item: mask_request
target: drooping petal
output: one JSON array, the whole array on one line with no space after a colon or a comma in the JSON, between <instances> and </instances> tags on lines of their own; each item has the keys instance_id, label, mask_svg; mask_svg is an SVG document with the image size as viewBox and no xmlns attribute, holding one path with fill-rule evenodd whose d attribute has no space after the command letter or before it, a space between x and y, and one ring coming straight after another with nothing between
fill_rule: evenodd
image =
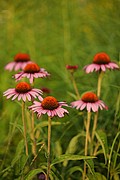
<instances>
[{"instance_id":1,"label":"drooping petal","mask_svg":"<svg viewBox=\"0 0 120 180\"><path fill-rule=\"evenodd\" d=\"M106 68L104 64L101 65L101 70L105 72L106 70Z\"/></svg>"},{"instance_id":2,"label":"drooping petal","mask_svg":"<svg viewBox=\"0 0 120 180\"><path fill-rule=\"evenodd\" d=\"M12 62L8 63L5 67L6 70L12 71L14 69L15 63L16 62Z\"/></svg>"}]
</instances>

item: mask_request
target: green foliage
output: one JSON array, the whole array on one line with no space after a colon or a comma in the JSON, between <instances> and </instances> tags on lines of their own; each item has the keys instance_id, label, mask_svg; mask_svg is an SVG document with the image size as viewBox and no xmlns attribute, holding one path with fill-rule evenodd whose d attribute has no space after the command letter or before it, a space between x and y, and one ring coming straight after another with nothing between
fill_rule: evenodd
<instances>
[{"instance_id":1,"label":"green foliage","mask_svg":"<svg viewBox=\"0 0 120 180\"><path fill-rule=\"evenodd\" d=\"M103 152L105 160L105 165L107 162L108 149L107 138L106 133L100 130L95 133L95 134L97 138L100 143L100 144L102 147Z\"/></svg>"}]
</instances>

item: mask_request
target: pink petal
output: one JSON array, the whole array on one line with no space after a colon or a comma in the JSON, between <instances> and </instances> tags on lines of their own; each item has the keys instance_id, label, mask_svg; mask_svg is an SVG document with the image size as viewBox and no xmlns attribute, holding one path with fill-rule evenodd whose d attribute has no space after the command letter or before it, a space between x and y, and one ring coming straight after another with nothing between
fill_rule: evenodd
<instances>
[{"instance_id":1,"label":"pink petal","mask_svg":"<svg viewBox=\"0 0 120 180\"><path fill-rule=\"evenodd\" d=\"M105 72L106 70L105 65L101 65L101 70Z\"/></svg>"},{"instance_id":2,"label":"pink petal","mask_svg":"<svg viewBox=\"0 0 120 180\"><path fill-rule=\"evenodd\" d=\"M16 94L12 97L12 101L13 100L17 98L19 94L18 93Z\"/></svg>"}]
</instances>

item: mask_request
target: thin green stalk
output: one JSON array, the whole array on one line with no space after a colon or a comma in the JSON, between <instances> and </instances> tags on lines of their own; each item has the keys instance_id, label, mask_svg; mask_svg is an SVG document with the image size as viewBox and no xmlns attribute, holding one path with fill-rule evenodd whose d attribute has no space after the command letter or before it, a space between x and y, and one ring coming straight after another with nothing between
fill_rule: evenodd
<instances>
[{"instance_id":1,"label":"thin green stalk","mask_svg":"<svg viewBox=\"0 0 120 180\"><path fill-rule=\"evenodd\" d=\"M98 78L97 92L98 99L99 97L100 99L101 89L101 85L104 72L102 71L101 70ZM91 139L93 143L96 127L97 127L98 115L98 111L97 111L94 116L94 121L92 133L92 138Z\"/></svg>"},{"instance_id":2,"label":"thin green stalk","mask_svg":"<svg viewBox=\"0 0 120 180\"><path fill-rule=\"evenodd\" d=\"M88 112L87 115L87 120L86 129L86 133L85 146L85 156L89 155L88 154L88 148L89 134L90 124L91 116L91 112ZM86 164L84 161L84 169L83 176L83 180L85 180L86 174Z\"/></svg>"},{"instance_id":3,"label":"thin green stalk","mask_svg":"<svg viewBox=\"0 0 120 180\"><path fill-rule=\"evenodd\" d=\"M98 98L100 98L101 90L101 85L104 72L102 71L101 70L98 78L97 93Z\"/></svg>"},{"instance_id":4,"label":"thin green stalk","mask_svg":"<svg viewBox=\"0 0 120 180\"><path fill-rule=\"evenodd\" d=\"M24 138L26 151L26 155L28 156L28 147L26 133L26 127L25 114L25 103L26 102L22 101L22 119L24 132Z\"/></svg>"},{"instance_id":5,"label":"thin green stalk","mask_svg":"<svg viewBox=\"0 0 120 180\"><path fill-rule=\"evenodd\" d=\"M76 82L74 78L74 74L73 73L69 73L71 74L71 78L74 88L76 94L78 99L80 99L80 95L77 87Z\"/></svg>"},{"instance_id":6,"label":"thin green stalk","mask_svg":"<svg viewBox=\"0 0 120 180\"><path fill-rule=\"evenodd\" d=\"M32 111L32 116L31 129L32 133L31 131L32 144L32 152L35 157L36 157L37 153L36 155L36 143L34 133L34 128L35 130L34 123L34 113Z\"/></svg>"},{"instance_id":7,"label":"thin green stalk","mask_svg":"<svg viewBox=\"0 0 120 180\"><path fill-rule=\"evenodd\" d=\"M50 170L50 153L51 139L51 118L52 117L48 116L48 155L47 168L47 180L49 180Z\"/></svg>"}]
</instances>

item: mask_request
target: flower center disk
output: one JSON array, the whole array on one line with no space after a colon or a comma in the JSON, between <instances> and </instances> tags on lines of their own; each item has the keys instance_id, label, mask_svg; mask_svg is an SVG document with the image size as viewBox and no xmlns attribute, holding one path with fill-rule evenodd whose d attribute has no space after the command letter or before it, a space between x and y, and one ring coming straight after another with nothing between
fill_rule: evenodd
<instances>
[{"instance_id":1,"label":"flower center disk","mask_svg":"<svg viewBox=\"0 0 120 180\"><path fill-rule=\"evenodd\" d=\"M59 105L59 104L56 98L55 98L51 96L46 96L48 97L44 98L41 104L44 110L45 109L52 110L56 109Z\"/></svg>"},{"instance_id":2,"label":"flower center disk","mask_svg":"<svg viewBox=\"0 0 120 180\"><path fill-rule=\"evenodd\" d=\"M20 53L18 54L16 54L14 58L14 61L17 62L25 62L30 61L30 56L28 54Z\"/></svg>"},{"instance_id":3,"label":"flower center disk","mask_svg":"<svg viewBox=\"0 0 120 180\"><path fill-rule=\"evenodd\" d=\"M82 97L82 99L81 97L82 101L86 102L90 102L93 103L97 101L98 101L98 99L97 95L91 92L87 92L89 93L85 93Z\"/></svg>"},{"instance_id":4,"label":"flower center disk","mask_svg":"<svg viewBox=\"0 0 120 180\"><path fill-rule=\"evenodd\" d=\"M108 64L110 61L110 57L105 53L98 53L94 56L93 63L98 64Z\"/></svg>"},{"instance_id":5,"label":"flower center disk","mask_svg":"<svg viewBox=\"0 0 120 180\"><path fill-rule=\"evenodd\" d=\"M40 71L40 67L35 63L30 63L26 65L24 69L24 72L27 73L36 73Z\"/></svg>"},{"instance_id":6,"label":"flower center disk","mask_svg":"<svg viewBox=\"0 0 120 180\"><path fill-rule=\"evenodd\" d=\"M17 84L15 90L17 91L15 92L22 93L26 93L30 91L31 90L31 86L27 83L25 82L21 82Z\"/></svg>"}]
</instances>

